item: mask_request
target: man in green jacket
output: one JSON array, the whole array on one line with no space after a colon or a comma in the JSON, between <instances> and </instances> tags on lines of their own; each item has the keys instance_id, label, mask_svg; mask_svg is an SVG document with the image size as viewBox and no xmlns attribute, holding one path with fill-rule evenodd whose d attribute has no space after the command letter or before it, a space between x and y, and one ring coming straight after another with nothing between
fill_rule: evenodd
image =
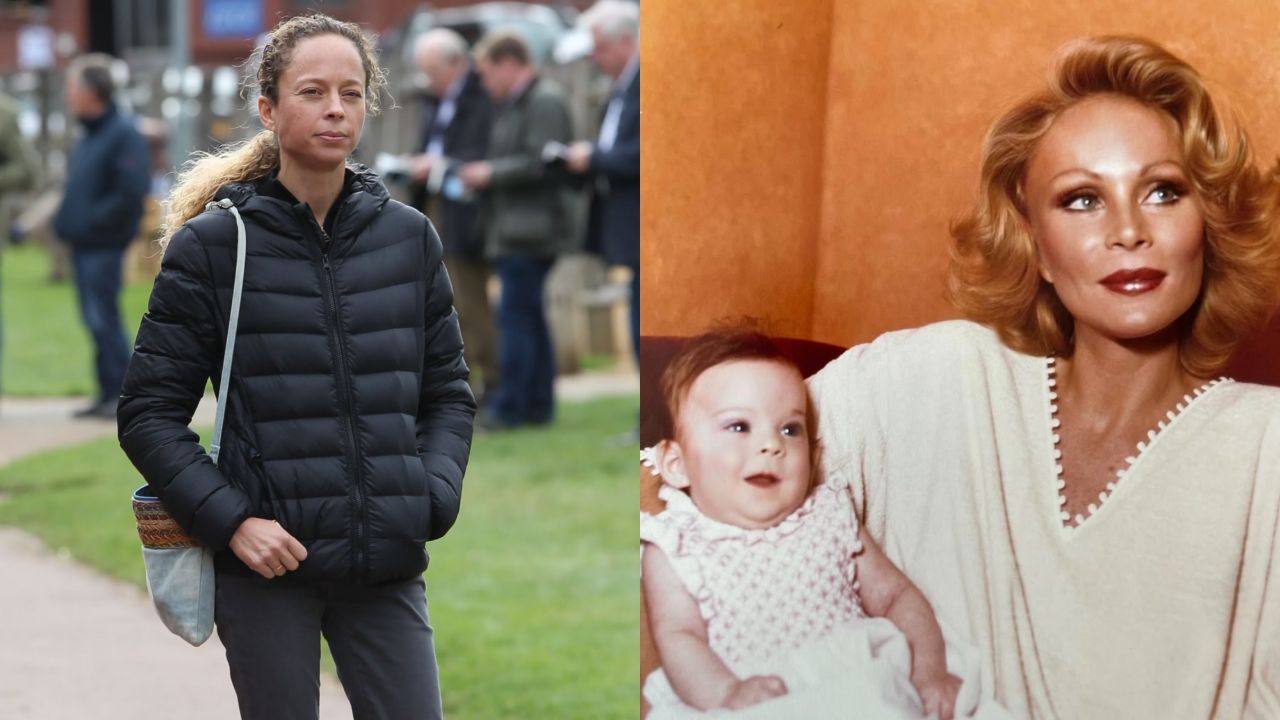
<instances>
[{"instance_id":1,"label":"man in green jacket","mask_svg":"<svg viewBox=\"0 0 1280 720\"><path fill-rule=\"evenodd\" d=\"M12 195L32 188L37 178L39 161L34 149L21 133L18 122L19 106L15 99L0 93L0 251L9 243L10 215L8 205ZM0 328L0 355L3 348L2 328Z\"/></svg>"},{"instance_id":2,"label":"man in green jacket","mask_svg":"<svg viewBox=\"0 0 1280 720\"><path fill-rule=\"evenodd\" d=\"M482 191L481 215L487 256L491 258L503 290L498 312L500 386L477 418L477 426L491 431L527 424L544 424L553 420L555 359L543 303L545 282L556 256L577 247L572 220L573 191L543 158L546 146L561 147L572 139L572 122L563 92L553 82L540 77L532 64L528 45L517 33L501 32L484 37L477 47L478 69L486 88L495 101L495 117L487 159L460 167L459 177L468 189Z\"/></svg>"}]
</instances>

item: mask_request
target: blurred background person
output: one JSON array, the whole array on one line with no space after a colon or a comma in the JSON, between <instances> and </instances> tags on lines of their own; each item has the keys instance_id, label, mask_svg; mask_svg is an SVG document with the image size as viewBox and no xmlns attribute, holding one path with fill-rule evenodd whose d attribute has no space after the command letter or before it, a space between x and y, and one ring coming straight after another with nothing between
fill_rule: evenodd
<instances>
[{"instance_id":1,"label":"blurred background person","mask_svg":"<svg viewBox=\"0 0 1280 720\"><path fill-rule=\"evenodd\" d=\"M114 418L121 385L129 357L119 307L125 249L138 232L151 179L148 145L131 118L120 113L114 102L115 87L111 72L111 57L95 53L77 58L68 69L64 96L68 110L83 126L85 133L69 157L63 200L53 221L56 234L69 245L81 317L89 331L95 347L95 364L98 392L91 405L75 413L80 417Z\"/></svg>"},{"instance_id":2,"label":"blurred background person","mask_svg":"<svg viewBox=\"0 0 1280 720\"><path fill-rule=\"evenodd\" d=\"M477 47L478 68L485 86L497 105L487 160L462 165L458 175L468 189L482 190L482 218L486 256L492 259L502 290L498 311L500 384L476 421L483 430L507 429L526 424L548 424L554 417L555 358L545 312L544 291L547 277L557 257L575 247L572 218L572 190L543 162L542 152L549 142L568 143L572 136L572 124L564 93L555 83L540 76L533 65L527 43L516 33L498 31L483 38Z\"/></svg>"},{"instance_id":3,"label":"blurred background person","mask_svg":"<svg viewBox=\"0 0 1280 720\"><path fill-rule=\"evenodd\" d=\"M454 288L454 304L461 324L467 364L472 370L471 386L481 404L499 383L495 329L487 291L490 268L484 254L484 242L478 226L479 205L474 193L465 192L459 179L450 172L463 163L485 159L493 120L493 105L471 63L467 43L463 37L449 28L435 28L421 35L415 46L414 60L418 70L429 80L429 94L425 102L419 154L412 159L409 173L414 185L411 204L429 216L444 243L445 259Z\"/></svg>"},{"instance_id":4,"label":"blurred background person","mask_svg":"<svg viewBox=\"0 0 1280 720\"><path fill-rule=\"evenodd\" d=\"M12 196L33 186L38 175L39 161L34 149L21 133L18 123L19 105L11 96L0 93L0 252L8 244L10 223L9 208ZM3 323L0 321L0 357L3 352ZM3 392L3 364L0 362L0 392ZM0 302L0 320L2 319L2 302Z\"/></svg>"},{"instance_id":5,"label":"blurred background person","mask_svg":"<svg viewBox=\"0 0 1280 720\"><path fill-rule=\"evenodd\" d=\"M592 37L592 61L614 82L595 143L579 141L569 147L566 157L567 168L572 172L588 176L591 204L585 248L601 255L608 265L626 267L631 271L629 311L632 349L638 363L639 325L640 99L639 54L639 5L625 0L600 0L579 20L579 25L588 29Z\"/></svg>"}]
</instances>

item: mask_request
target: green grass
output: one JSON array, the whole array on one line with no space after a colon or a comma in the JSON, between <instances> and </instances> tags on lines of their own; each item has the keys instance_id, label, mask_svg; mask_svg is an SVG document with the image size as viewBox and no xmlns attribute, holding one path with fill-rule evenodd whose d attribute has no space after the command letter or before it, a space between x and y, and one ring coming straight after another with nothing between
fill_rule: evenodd
<instances>
[{"instance_id":1,"label":"green grass","mask_svg":"<svg viewBox=\"0 0 1280 720\"><path fill-rule=\"evenodd\" d=\"M92 342L80 319L73 284L69 281L54 284L48 281L51 265L47 254L39 247L22 246L6 249L0 256L0 310L3 320L3 346L0 357L0 386L6 394L28 396L56 396L93 395L97 390L94 376ZM151 286L147 283L127 285L122 297L122 323L130 339L136 331L145 309Z\"/></svg>"},{"instance_id":2,"label":"green grass","mask_svg":"<svg viewBox=\"0 0 1280 720\"><path fill-rule=\"evenodd\" d=\"M594 372L609 371L615 369L618 364L618 359L615 355L594 353L587 353L580 358L579 363L580 370L584 372Z\"/></svg>"},{"instance_id":3,"label":"green grass","mask_svg":"<svg viewBox=\"0 0 1280 720\"><path fill-rule=\"evenodd\" d=\"M0 255L0 332L4 333L0 353L0 393L18 396L84 396L96 393L92 342L80 319L74 286L70 280L56 284L49 281L51 262L46 252L38 246L25 245L6 249ZM151 288L150 281L126 285L121 300L122 322L129 339L135 334L146 307ZM613 370L619 360L610 354L587 354L579 359L579 370L588 372Z\"/></svg>"},{"instance_id":4,"label":"green grass","mask_svg":"<svg viewBox=\"0 0 1280 720\"><path fill-rule=\"evenodd\" d=\"M426 576L447 716L464 720L496 718L632 718L638 713L638 596L634 449L608 448L606 440L633 427L637 400L633 396L562 405L557 424L547 429L477 436L465 482L462 515L447 537L429 546L433 560ZM109 574L142 585L144 580L127 494L141 483L112 439L25 458L0 470L0 522L28 529L56 548Z\"/></svg>"}]
</instances>

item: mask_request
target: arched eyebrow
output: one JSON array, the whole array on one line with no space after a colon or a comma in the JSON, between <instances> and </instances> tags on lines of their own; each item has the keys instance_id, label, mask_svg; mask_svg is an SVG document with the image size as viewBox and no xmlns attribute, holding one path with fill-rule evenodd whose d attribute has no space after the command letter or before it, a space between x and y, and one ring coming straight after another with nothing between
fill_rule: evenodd
<instances>
[{"instance_id":1,"label":"arched eyebrow","mask_svg":"<svg viewBox=\"0 0 1280 720\"><path fill-rule=\"evenodd\" d=\"M1145 174L1164 165L1168 165L1180 172L1186 172L1184 164L1173 159L1165 159L1153 162L1146 165L1140 170L1140 174Z\"/></svg>"},{"instance_id":2,"label":"arched eyebrow","mask_svg":"<svg viewBox=\"0 0 1280 720\"><path fill-rule=\"evenodd\" d=\"M1162 166L1168 165L1180 172L1186 172L1183 164L1172 158L1167 158L1148 163L1140 168L1138 174L1145 175ZM1100 174L1088 169L1079 167L1072 167L1058 173L1049 179L1050 183L1056 182L1061 178L1068 175L1075 174L1083 175L1092 180L1100 180L1104 177Z\"/></svg>"},{"instance_id":3,"label":"arched eyebrow","mask_svg":"<svg viewBox=\"0 0 1280 720\"><path fill-rule=\"evenodd\" d=\"M320 76L306 75L297 79L294 83L294 87L309 84L327 85L332 84L326 79ZM364 78L347 78L338 83L339 86L344 87L351 85L364 86Z\"/></svg>"}]
</instances>

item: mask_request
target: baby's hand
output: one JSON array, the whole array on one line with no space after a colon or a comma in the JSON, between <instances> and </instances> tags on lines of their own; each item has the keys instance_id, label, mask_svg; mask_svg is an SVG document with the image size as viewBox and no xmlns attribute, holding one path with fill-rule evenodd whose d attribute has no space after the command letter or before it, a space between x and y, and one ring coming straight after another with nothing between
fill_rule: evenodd
<instances>
[{"instance_id":1,"label":"baby's hand","mask_svg":"<svg viewBox=\"0 0 1280 720\"><path fill-rule=\"evenodd\" d=\"M730 690L724 701L724 707L735 710L763 702L767 700L785 695L788 691L786 685L779 676L753 676L737 682Z\"/></svg>"},{"instance_id":2,"label":"baby's hand","mask_svg":"<svg viewBox=\"0 0 1280 720\"><path fill-rule=\"evenodd\" d=\"M913 683L923 703L925 714L931 717L936 717L940 720L951 720L954 715L955 700L962 683L960 678L950 673L942 672L919 679L913 678Z\"/></svg>"}]
</instances>

